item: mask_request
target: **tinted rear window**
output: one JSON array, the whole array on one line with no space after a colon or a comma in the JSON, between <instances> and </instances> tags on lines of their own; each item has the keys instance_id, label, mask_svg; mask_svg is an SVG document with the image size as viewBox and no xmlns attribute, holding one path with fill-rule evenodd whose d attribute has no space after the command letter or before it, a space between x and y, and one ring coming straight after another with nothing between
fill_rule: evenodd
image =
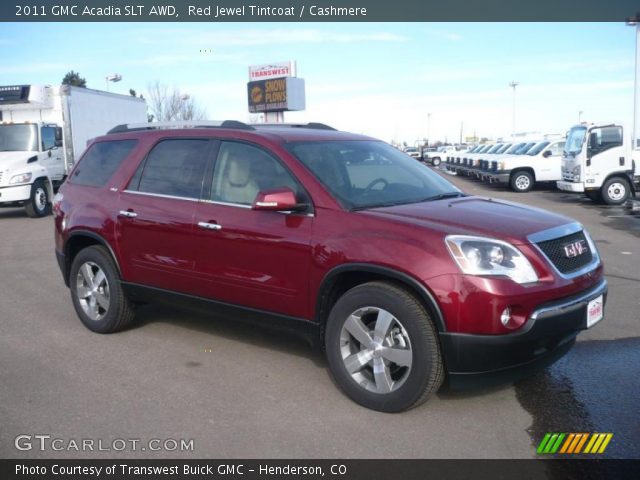
<instances>
[{"instance_id":1,"label":"tinted rear window","mask_svg":"<svg viewBox=\"0 0 640 480\"><path fill-rule=\"evenodd\" d=\"M139 167L129 185L128 189L148 193L177 197L199 199L201 193L206 165L208 160L209 140L205 139L168 139L160 142L152 149L147 158Z\"/></svg>"},{"instance_id":2,"label":"tinted rear window","mask_svg":"<svg viewBox=\"0 0 640 480\"><path fill-rule=\"evenodd\" d=\"M80 163L73 173L72 183L82 185L97 187L104 186L125 159L137 144L137 140L120 140L116 141L112 141L96 143L92 145L83 157Z\"/></svg>"}]
</instances>

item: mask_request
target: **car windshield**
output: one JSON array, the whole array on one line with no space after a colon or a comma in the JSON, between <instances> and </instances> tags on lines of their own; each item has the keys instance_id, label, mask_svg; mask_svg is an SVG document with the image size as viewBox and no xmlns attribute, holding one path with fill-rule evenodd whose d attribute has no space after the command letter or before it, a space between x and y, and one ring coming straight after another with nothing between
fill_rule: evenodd
<instances>
[{"instance_id":1,"label":"car windshield","mask_svg":"<svg viewBox=\"0 0 640 480\"><path fill-rule=\"evenodd\" d=\"M517 152L524 144L525 143L517 143L519 144L514 144L507 150L502 153L506 154L512 154Z\"/></svg>"},{"instance_id":2,"label":"car windshield","mask_svg":"<svg viewBox=\"0 0 640 480\"><path fill-rule=\"evenodd\" d=\"M519 155L523 155L527 153L536 143L534 142L529 142L531 143L522 144L522 146L515 151L514 154Z\"/></svg>"},{"instance_id":3,"label":"car windshield","mask_svg":"<svg viewBox=\"0 0 640 480\"><path fill-rule=\"evenodd\" d=\"M542 150L548 146L550 142L546 141L542 142L539 142L527 152L527 155L532 156L539 154Z\"/></svg>"},{"instance_id":4,"label":"car windshield","mask_svg":"<svg viewBox=\"0 0 640 480\"><path fill-rule=\"evenodd\" d=\"M581 151L586 136L587 128L582 126L572 128L568 135L565 145L564 150L565 154L575 155Z\"/></svg>"},{"instance_id":5,"label":"car windshield","mask_svg":"<svg viewBox=\"0 0 640 480\"><path fill-rule=\"evenodd\" d=\"M287 149L310 170L344 207L352 210L413 203L464 195L461 191L446 180L423 165L411 159L386 143L378 141L356 141L329 141L293 143L287 144Z\"/></svg>"},{"instance_id":6,"label":"car windshield","mask_svg":"<svg viewBox=\"0 0 640 480\"><path fill-rule=\"evenodd\" d=\"M37 142L37 126L32 124L7 124L3 125L0 125L0 151L38 151Z\"/></svg>"},{"instance_id":7,"label":"car windshield","mask_svg":"<svg viewBox=\"0 0 640 480\"><path fill-rule=\"evenodd\" d=\"M485 153L492 154L497 152L502 148L503 144L496 144L490 149Z\"/></svg>"},{"instance_id":8,"label":"car windshield","mask_svg":"<svg viewBox=\"0 0 640 480\"><path fill-rule=\"evenodd\" d=\"M411 147L409 147L405 149L405 152L417 152L417 148Z\"/></svg>"},{"instance_id":9,"label":"car windshield","mask_svg":"<svg viewBox=\"0 0 640 480\"><path fill-rule=\"evenodd\" d=\"M513 144L506 144L502 146L496 153L501 154L505 153L511 146Z\"/></svg>"}]
</instances>

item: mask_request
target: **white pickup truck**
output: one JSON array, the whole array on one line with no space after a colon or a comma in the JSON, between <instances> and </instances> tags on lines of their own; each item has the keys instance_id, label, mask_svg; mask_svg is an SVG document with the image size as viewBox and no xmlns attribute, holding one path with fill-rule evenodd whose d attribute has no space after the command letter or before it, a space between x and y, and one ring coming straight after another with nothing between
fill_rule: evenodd
<instances>
[{"instance_id":1,"label":"white pickup truck","mask_svg":"<svg viewBox=\"0 0 640 480\"><path fill-rule=\"evenodd\" d=\"M524 155L514 155L502 157L493 161L486 176L490 183L507 183L514 192L522 193L531 190L536 182L558 181L561 177L561 156L565 144L564 140L549 141L545 140L533 145Z\"/></svg>"},{"instance_id":2,"label":"white pickup truck","mask_svg":"<svg viewBox=\"0 0 640 480\"><path fill-rule=\"evenodd\" d=\"M0 87L0 206L23 206L30 217L41 217L48 214L55 189L61 184L90 139L105 133L114 126L125 123L147 122L146 101L135 97L70 86L14 85Z\"/></svg>"},{"instance_id":3,"label":"white pickup truck","mask_svg":"<svg viewBox=\"0 0 640 480\"><path fill-rule=\"evenodd\" d=\"M593 201L602 201L610 205L619 205L625 203L640 187L640 150L634 150L630 135L625 136L623 126L615 124L581 124L573 127L569 132L562 159L562 180L557 182L558 189L569 192L583 192Z\"/></svg>"}]
</instances>

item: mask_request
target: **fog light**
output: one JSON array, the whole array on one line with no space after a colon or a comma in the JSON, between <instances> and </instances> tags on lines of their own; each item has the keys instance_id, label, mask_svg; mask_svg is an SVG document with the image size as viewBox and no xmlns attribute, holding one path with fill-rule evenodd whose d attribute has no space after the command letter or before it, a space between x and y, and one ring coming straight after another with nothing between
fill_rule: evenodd
<instances>
[{"instance_id":1,"label":"fog light","mask_svg":"<svg viewBox=\"0 0 640 480\"><path fill-rule=\"evenodd\" d=\"M506 307L501 314L500 319L500 320L503 325L503 326L507 327L511 320L511 311L509 307Z\"/></svg>"}]
</instances>

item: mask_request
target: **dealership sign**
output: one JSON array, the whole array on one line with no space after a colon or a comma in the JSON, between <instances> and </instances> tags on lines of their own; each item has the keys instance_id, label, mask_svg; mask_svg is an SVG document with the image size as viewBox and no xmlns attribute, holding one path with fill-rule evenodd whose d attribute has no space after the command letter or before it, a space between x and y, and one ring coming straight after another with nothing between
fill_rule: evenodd
<instances>
[{"instance_id":1,"label":"dealership sign","mask_svg":"<svg viewBox=\"0 0 640 480\"><path fill-rule=\"evenodd\" d=\"M281 77L264 80L251 81L247 84L249 112L252 113L305 110L305 85L303 79L291 77Z\"/></svg>"},{"instance_id":2,"label":"dealership sign","mask_svg":"<svg viewBox=\"0 0 640 480\"><path fill-rule=\"evenodd\" d=\"M249 68L249 80L251 81L272 79L282 77L296 77L296 66L295 61L288 61L286 62L276 62L267 64L251 66Z\"/></svg>"}]
</instances>

